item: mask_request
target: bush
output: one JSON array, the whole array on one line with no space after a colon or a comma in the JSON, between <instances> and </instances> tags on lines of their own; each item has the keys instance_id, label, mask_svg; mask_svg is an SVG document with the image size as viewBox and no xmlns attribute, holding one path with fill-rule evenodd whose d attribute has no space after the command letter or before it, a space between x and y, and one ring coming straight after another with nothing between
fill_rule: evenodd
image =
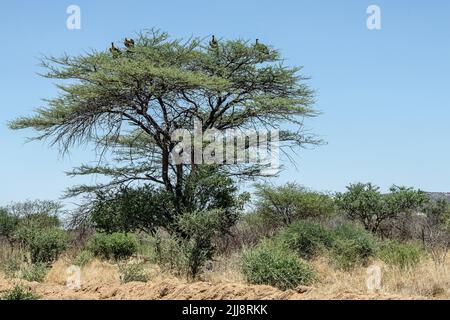
<instances>
[{"instance_id":1,"label":"bush","mask_svg":"<svg viewBox=\"0 0 450 320\"><path fill-rule=\"evenodd\" d=\"M17 237L24 245L30 253L31 261L33 263L49 263L55 261L61 252L66 249L68 239L67 235L64 231L57 228L40 229L32 227L22 227L17 232Z\"/></svg>"},{"instance_id":2,"label":"bush","mask_svg":"<svg viewBox=\"0 0 450 320\"><path fill-rule=\"evenodd\" d=\"M378 254L378 257L387 264L397 267L402 270L407 270L412 269L417 266L421 259L423 253L421 248L417 245L413 243L403 243L396 241L388 241L381 244Z\"/></svg>"},{"instance_id":3,"label":"bush","mask_svg":"<svg viewBox=\"0 0 450 320\"><path fill-rule=\"evenodd\" d=\"M377 248L377 243L374 236L363 228L357 225L350 224L346 224L338 227L333 230L333 243L331 251L331 256L337 266L343 269L350 269L358 265L362 265L366 264L369 258L375 255Z\"/></svg>"},{"instance_id":4,"label":"bush","mask_svg":"<svg viewBox=\"0 0 450 320\"><path fill-rule=\"evenodd\" d=\"M274 286L283 290L292 289L300 285L309 285L316 281L316 276L314 271L294 253L280 246L266 240L259 245L246 253L243 258L243 272L248 282L252 284L262 284Z\"/></svg>"},{"instance_id":5,"label":"bush","mask_svg":"<svg viewBox=\"0 0 450 320\"><path fill-rule=\"evenodd\" d=\"M346 239L341 239L339 238L334 241L332 250L330 252L333 264L340 269L349 270L353 269L355 266L359 265L364 264L365 260L361 258L358 252L358 246L354 241Z\"/></svg>"},{"instance_id":6,"label":"bush","mask_svg":"<svg viewBox=\"0 0 450 320\"><path fill-rule=\"evenodd\" d=\"M190 278L195 278L201 270L205 263L212 258L215 248L211 238L216 234L220 234L218 227L220 219L220 211L213 210L208 212L200 212L185 214L179 220L180 232L185 233L185 237L160 233L147 237L145 246L141 248L141 252L145 252L149 256L151 261L156 263L166 270L174 271L178 275L186 275ZM291 255L296 256L292 252Z\"/></svg>"},{"instance_id":7,"label":"bush","mask_svg":"<svg viewBox=\"0 0 450 320\"><path fill-rule=\"evenodd\" d=\"M112 233L116 232L129 233L140 230L150 233L154 232L159 227L164 227L168 225L171 220L170 218L173 214L174 209L171 203L171 199L168 193L161 189L157 189L148 185L138 188L120 188L119 190L107 191L100 191L96 192L95 198L91 205L90 212L91 220L96 230L101 232Z\"/></svg>"},{"instance_id":8,"label":"bush","mask_svg":"<svg viewBox=\"0 0 450 320\"><path fill-rule=\"evenodd\" d=\"M130 257L137 252L139 243L137 238L134 234L120 233L105 234L103 233L97 233L92 236L88 241L88 248L95 256L100 257L106 259L112 259L117 260L126 259Z\"/></svg>"},{"instance_id":9,"label":"bush","mask_svg":"<svg viewBox=\"0 0 450 320\"><path fill-rule=\"evenodd\" d=\"M150 185L146 185L136 188L126 187L111 191L100 191L95 193L95 197L90 209L91 219L97 231L110 233L115 232L128 232L142 231L153 234L159 228L164 228L175 232L177 216L184 212L195 212L215 210L222 210L221 232L226 233L236 222L243 207L249 196L247 193L238 194L239 189L231 178L219 171L217 166L202 165L183 176L183 201L181 201L163 188L156 188Z\"/></svg>"},{"instance_id":10,"label":"bush","mask_svg":"<svg viewBox=\"0 0 450 320\"><path fill-rule=\"evenodd\" d=\"M159 231L154 235L148 236L144 241L145 245L142 245L140 249L141 254L146 255L152 263L158 264L162 269L170 271L178 276L187 274L187 264L183 249L180 245L180 240L176 237Z\"/></svg>"},{"instance_id":11,"label":"bush","mask_svg":"<svg viewBox=\"0 0 450 320\"><path fill-rule=\"evenodd\" d=\"M331 248L333 240L331 232L320 223L307 221L298 221L287 228L285 232L281 234L280 240L281 238L282 243L299 254L302 258L309 259L313 258L325 248Z\"/></svg>"},{"instance_id":12,"label":"bush","mask_svg":"<svg viewBox=\"0 0 450 320\"><path fill-rule=\"evenodd\" d=\"M20 285L16 285L14 288L1 295L0 300L36 300L40 298L30 290L25 288L24 287Z\"/></svg>"},{"instance_id":13,"label":"bush","mask_svg":"<svg viewBox=\"0 0 450 320\"><path fill-rule=\"evenodd\" d=\"M193 279L197 276L199 272L205 263L212 258L215 249L212 242L214 235L220 232L223 225L221 224L224 212L223 210L210 210L183 214L178 220L179 232L185 236L178 237L178 241L184 255L187 266L188 273L187 276Z\"/></svg>"},{"instance_id":14,"label":"bush","mask_svg":"<svg viewBox=\"0 0 450 320\"><path fill-rule=\"evenodd\" d=\"M81 250L74 259L72 264L81 267L83 267L87 265L90 261L91 262L94 257L93 253L91 251L87 250Z\"/></svg>"},{"instance_id":15,"label":"bush","mask_svg":"<svg viewBox=\"0 0 450 320\"><path fill-rule=\"evenodd\" d=\"M27 281L32 282L43 282L48 272L48 268L46 264L42 263L36 263L38 264L33 264L25 266L21 271L21 278Z\"/></svg>"},{"instance_id":16,"label":"bush","mask_svg":"<svg viewBox=\"0 0 450 320\"><path fill-rule=\"evenodd\" d=\"M222 235L228 234L231 227L235 225L243 211L245 205L250 199L250 194L246 192L239 194L239 189L232 178L220 171L219 167L212 165L202 165L198 167L186 176L184 183L183 198L183 212L210 212L216 210L221 212L220 216L219 233Z\"/></svg>"},{"instance_id":17,"label":"bush","mask_svg":"<svg viewBox=\"0 0 450 320\"><path fill-rule=\"evenodd\" d=\"M130 265L119 265L119 267L120 279L122 283L135 282L147 282L148 280L148 276L145 271L142 264L132 264Z\"/></svg>"}]
</instances>

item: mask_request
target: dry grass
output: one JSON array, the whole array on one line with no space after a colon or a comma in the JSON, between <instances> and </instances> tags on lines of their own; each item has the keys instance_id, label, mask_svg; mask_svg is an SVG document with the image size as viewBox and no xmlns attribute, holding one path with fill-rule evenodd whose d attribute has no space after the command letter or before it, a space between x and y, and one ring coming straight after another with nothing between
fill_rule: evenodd
<instances>
[{"instance_id":1,"label":"dry grass","mask_svg":"<svg viewBox=\"0 0 450 320\"><path fill-rule=\"evenodd\" d=\"M394 267L385 265L382 261L372 261L371 265L375 265L380 267L382 271L382 276L381 289L376 291L377 294L384 295L398 295L405 298L413 298L450 299L450 279L448 271L450 265L448 261L445 266L436 267L431 258L427 257L415 268L407 271ZM320 258L313 262L313 266L318 273L321 280L315 290L317 295L332 296L337 296L343 293L352 293L357 295L369 293L366 283L368 276L366 267L359 267L349 272L336 269L330 266L326 258Z\"/></svg>"},{"instance_id":2,"label":"dry grass","mask_svg":"<svg viewBox=\"0 0 450 320\"><path fill-rule=\"evenodd\" d=\"M81 283L88 283L109 284L113 285L120 284L120 276L118 264L110 262L102 261L98 259L94 259L85 266L81 268ZM67 277L67 269L71 266L70 259L66 258L61 258L54 264L45 279L46 283L65 285ZM145 263L141 260L137 259L131 259L126 263L129 264L144 263L144 269L150 281L156 281L176 279L173 275L160 269L157 265Z\"/></svg>"},{"instance_id":3,"label":"dry grass","mask_svg":"<svg viewBox=\"0 0 450 320\"><path fill-rule=\"evenodd\" d=\"M244 277L240 270L240 263L242 256L242 252L236 252L231 254L217 257L211 265L209 269L207 267L201 277L202 280L208 282L215 284L224 283L245 283Z\"/></svg>"},{"instance_id":4,"label":"dry grass","mask_svg":"<svg viewBox=\"0 0 450 320\"><path fill-rule=\"evenodd\" d=\"M29 260L29 254L24 250L20 248L15 248L4 242L0 242L0 263L5 261L18 260L22 261Z\"/></svg>"},{"instance_id":5,"label":"dry grass","mask_svg":"<svg viewBox=\"0 0 450 320\"><path fill-rule=\"evenodd\" d=\"M384 274L383 289L389 292L395 292L404 295L418 295L436 299L450 299L450 275L448 272L450 266L448 262L444 265L437 267L431 259L427 259L421 262L418 267L409 271L403 271L393 268L386 267Z\"/></svg>"},{"instance_id":6,"label":"dry grass","mask_svg":"<svg viewBox=\"0 0 450 320\"><path fill-rule=\"evenodd\" d=\"M318 274L320 281L316 286L316 290L320 291L327 295L338 294L344 292L351 292L359 294L367 293L366 282L367 275L366 274L366 268L356 268L351 271L345 271L333 268L326 257L321 257L312 262L312 266Z\"/></svg>"},{"instance_id":7,"label":"dry grass","mask_svg":"<svg viewBox=\"0 0 450 320\"><path fill-rule=\"evenodd\" d=\"M81 269L81 278L83 282L94 282L102 284L106 283L115 284L120 283L120 280L118 271L117 266L100 260L95 259ZM71 264L68 259L63 258L54 263L51 269L45 278L45 282L54 284L65 285L67 278L67 271Z\"/></svg>"}]
</instances>

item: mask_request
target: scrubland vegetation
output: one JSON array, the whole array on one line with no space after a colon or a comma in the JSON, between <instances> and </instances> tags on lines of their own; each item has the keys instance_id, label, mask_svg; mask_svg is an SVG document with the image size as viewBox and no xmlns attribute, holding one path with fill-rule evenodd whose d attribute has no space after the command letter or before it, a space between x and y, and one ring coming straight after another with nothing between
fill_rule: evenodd
<instances>
[{"instance_id":1,"label":"scrubland vegetation","mask_svg":"<svg viewBox=\"0 0 450 320\"><path fill-rule=\"evenodd\" d=\"M433 202L422 191L405 188L392 188L390 193L382 194L374 186L367 184L350 185L345 193L327 194L315 192L293 184L277 187L258 185L249 210L243 210L242 203L233 210L232 218L224 213L229 209L217 206L183 215L166 225L160 224L148 231L149 220L134 221L132 229L124 220L133 218L134 213L123 210L122 201L134 201L136 195L141 193L138 198L146 197L148 190L140 189L116 195L114 201L96 199L95 215L91 215L78 227L73 226L74 218L79 218L79 212L62 215L62 209L57 203L38 201L15 204L1 209L0 226L2 243L0 269L4 277L16 285L3 293L3 299L30 299L39 297L16 281L65 284L65 268L74 265L93 274L91 278L83 271L82 281L102 281L116 283L151 282L157 279L170 278L189 283L203 281L214 283L243 283L273 286L282 290L297 290L304 287L338 297L340 292L368 293L365 283L367 278L366 268L374 264L382 267L382 285L378 292L404 297L449 298L448 264L446 256L450 246L449 205L443 198ZM385 210L387 216L377 223L377 215L367 216L365 207L374 210ZM103 215L110 217L106 229ZM249 200L246 194L239 201ZM142 212L142 217L153 217ZM131 200L125 197L132 194Z\"/></svg>"}]
</instances>

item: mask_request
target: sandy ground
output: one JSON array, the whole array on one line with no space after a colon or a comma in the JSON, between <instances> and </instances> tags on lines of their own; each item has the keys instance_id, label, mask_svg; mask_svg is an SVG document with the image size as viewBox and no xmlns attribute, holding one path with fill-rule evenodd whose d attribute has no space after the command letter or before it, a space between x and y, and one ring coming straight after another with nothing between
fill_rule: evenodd
<instances>
[{"instance_id":1,"label":"sandy ground","mask_svg":"<svg viewBox=\"0 0 450 320\"><path fill-rule=\"evenodd\" d=\"M48 300L300 300L323 299L351 300L398 299L412 299L412 297L378 294L369 294L350 292L335 293L331 295L322 292L314 288L300 287L295 290L281 291L273 287L267 286L236 284L212 284L207 282L179 283L170 280L154 282L118 284L86 283L78 290L70 289L63 285L47 283L32 283L24 281L19 281L23 286L31 289L43 299ZM12 288L18 281L12 281L2 278L0 282L0 293Z\"/></svg>"}]
</instances>

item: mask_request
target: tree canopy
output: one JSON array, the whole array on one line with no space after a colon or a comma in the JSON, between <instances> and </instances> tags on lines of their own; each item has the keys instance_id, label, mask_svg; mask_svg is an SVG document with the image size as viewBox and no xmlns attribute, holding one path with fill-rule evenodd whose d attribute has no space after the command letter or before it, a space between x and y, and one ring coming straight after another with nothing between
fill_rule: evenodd
<instances>
[{"instance_id":1,"label":"tree canopy","mask_svg":"<svg viewBox=\"0 0 450 320\"><path fill-rule=\"evenodd\" d=\"M429 200L425 192L404 186L400 187L394 185L390 189L390 193L386 194L381 193L378 186L368 183L358 183L347 186L347 191L343 193L337 193L336 197L339 208L348 215L350 219L357 221L363 224L366 230L373 232L377 232L383 223L391 219L395 219L401 214L405 214L409 215L415 211L421 210Z\"/></svg>"},{"instance_id":2,"label":"tree canopy","mask_svg":"<svg viewBox=\"0 0 450 320\"><path fill-rule=\"evenodd\" d=\"M170 156L178 141L172 139L171 134L179 128L193 128L193 119L201 119L203 132L210 128L221 130L234 129L243 131L250 129L261 130L280 129L281 148L301 147L319 142L313 135L308 133L303 124L304 118L316 116L317 112L312 108L314 93L305 82L306 78L299 73L302 68L286 66L278 50L258 42L239 40L224 40L215 38L213 43L200 38L174 39L164 32L151 30L139 33L132 43L129 38L124 47L114 45L110 50L99 51L95 50L76 56L66 54L60 57L49 56L42 59L42 65L46 70L42 77L58 80L59 96L45 100L46 106L38 108L33 115L16 119L9 124L12 129L32 128L37 134L31 139L46 140L60 148L64 154L77 144L92 143L101 150L96 166L83 165L73 171L72 175L104 175L110 178L107 183L91 186L83 185L69 189L69 195L120 187L138 181L159 185L174 195L177 201L183 198L183 183L196 168L195 164L175 164ZM262 175L263 165L259 163L242 164L219 164L218 169L230 176L245 178L254 178ZM106 151L111 151L114 157L105 157Z\"/></svg>"}]
</instances>

